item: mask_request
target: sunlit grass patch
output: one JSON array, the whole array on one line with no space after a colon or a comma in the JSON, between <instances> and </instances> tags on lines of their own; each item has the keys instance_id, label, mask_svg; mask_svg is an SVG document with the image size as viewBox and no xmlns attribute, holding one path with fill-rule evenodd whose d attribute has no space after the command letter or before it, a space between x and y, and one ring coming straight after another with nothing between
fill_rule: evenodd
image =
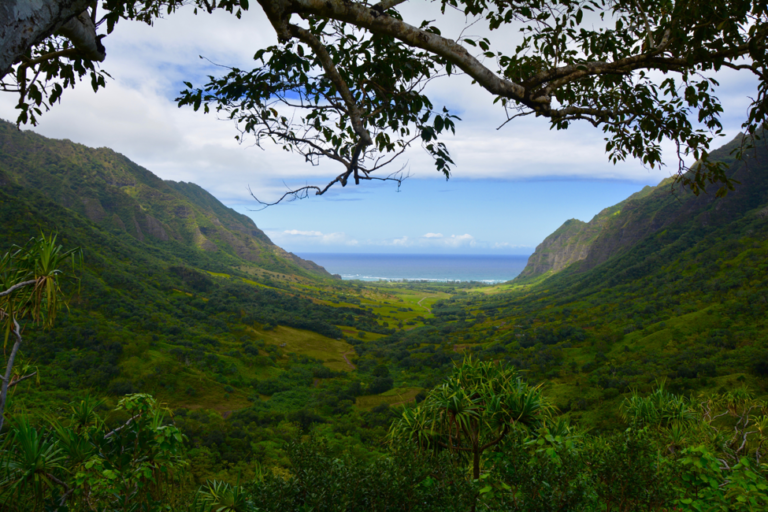
<instances>
[{"instance_id":1,"label":"sunlit grass patch","mask_svg":"<svg viewBox=\"0 0 768 512\"><path fill-rule=\"evenodd\" d=\"M413 402L422 388L395 388L379 395L370 395L357 397L356 402L356 406L361 409L370 409L378 405L385 404L392 406L401 405L409 402Z\"/></svg>"},{"instance_id":2,"label":"sunlit grass patch","mask_svg":"<svg viewBox=\"0 0 768 512\"><path fill-rule=\"evenodd\" d=\"M322 361L324 365L335 371L349 371L353 369L344 358L344 353L351 362L351 358L355 353L353 347L345 341L332 339L310 331L301 330L283 326L279 326L269 331L253 330L269 344L277 345L283 353L295 353L305 355Z\"/></svg>"}]
</instances>

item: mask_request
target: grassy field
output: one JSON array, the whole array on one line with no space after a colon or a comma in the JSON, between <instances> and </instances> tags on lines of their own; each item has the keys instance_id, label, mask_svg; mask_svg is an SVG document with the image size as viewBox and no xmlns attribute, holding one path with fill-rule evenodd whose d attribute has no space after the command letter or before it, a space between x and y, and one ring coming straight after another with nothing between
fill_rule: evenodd
<instances>
[{"instance_id":1,"label":"grassy field","mask_svg":"<svg viewBox=\"0 0 768 512\"><path fill-rule=\"evenodd\" d=\"M410 402L414 402L416 396L421 390L421 388L395 388L379 395L370 395L357 397L356 401L356 405L359 409L368 410L378 405L385 404L392 406L402 405Z\"/></svg>"},{"instance_id":2,"label":"grassy field","mask_svg":"<svg viewBox=\"0 0 768 512\"><path fill-rule=\"evenodd\" d=\"M353 347L345 341L332 339L310 331L301 330L283 326L280 326L270 331L261 331L257 329L253 329L259 337L263 339L269 344L278 346L283 353L294 353L311 357L322 361L325 366L335 371L350 371L354 369L353 362L355 355Z\"/></svg>"}]
</instances>

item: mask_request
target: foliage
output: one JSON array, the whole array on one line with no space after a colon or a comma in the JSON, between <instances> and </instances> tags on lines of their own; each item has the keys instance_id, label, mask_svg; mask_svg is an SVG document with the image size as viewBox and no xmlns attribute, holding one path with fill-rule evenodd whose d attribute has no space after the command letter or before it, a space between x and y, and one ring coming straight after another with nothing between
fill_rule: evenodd
<instances>
[{"instance_id":1,"label":"foliage","mask_svg":"<svg viewBox=\"0 0 768 512\"><path fill-rule=\"evenodd\" d=\"M144 394L125 396L115 409L131 416L123 423L110 431L95 411L100 403L88 398L71 405L72 412L67 420L51 419L49 425L33 426L27 417L18 416L5 436L0 457L0 499L7 510L43 510L48 506L68 506L70 510L95 509L103 510L112 508L149 510L161 504L173 504L185 484L184 437L176 427L167 423L165 414L152 397Z\"/></svg>"},{"instance_id":2,"label":"foliage","mask_svg":"<svg viewBox=\"0 0 768 512\"><path fill-rule=\"evenodd\" d=\"M246 486L254 502L261 510L270 511L294 510L341 511L367 510L378 511L412 510L431 511L466 511L472 497L472 486L464 478L448 453L438 456L417 453L407 445L399 446L388 456L369 462L360 459L332 453L324 442L314 439L306 443L292 444L289 448L292 475L286 479L273 474L266 475L263 480L254 482Z\"/></svg>"},{"instance_id":3,"label":"foliage","mask_svg":"<svg viewBox=\"0 0 768 512\"><path fill-rule=\"evenodd\" d=\"M276 142L316 165L322 157L340 164L343 170L325 186L307 186L282 196L292 198L323 193L336 183L386 178L370 174L400 155L406 147L418 140L447 177L452 160L439 135L454 130L454 114L434 108L423 87L440 74L467 73L477 86L491 93L506 112L507 122L521 116L545 117L555 129L566 129L576 122L590 123L604 132L609 159L615 163L632 156L651 166L662 165L662 140L674 141L680 155L677 179L698 193L712 183L720 185L719 196L734 188L724 165L708 158L711 141L722 132L720 118L723 108L716 94L717 80L710 74L723 68L756 76L759 86L749 106L742 129L752 137L766 124L766 1L743 0L702 5L694 0L666 4L650 1L617 2L569 0L516 3L480 0L442 0L441 11L457 10L488 31L503 30L522 34L515 49L504 48L483 37L446 38L441 34L442 19L405 22L396 2L372 5L365 1L330 0L321 4L306 1L266 0L259 2L281 43L255 52L255 70L230 69L224 77L213 77L201 88L188 83L177 101L209 112L209 104L238 122L240 133ZM93 89L104 86L103 73L67 40L55 35L37 43L16 61L15 83L3 82L4 89L20 92L20 122L34 121L42 105L58 100L64 88L90 72ZM103 17L97 21L95 8L89 13L99 25L106 21L108 34L124 18L148 23L181 7L180 0L108 0L102 3ZM195 12L222 9L238 17L251 6L247 0L194 0ZM698 163L686 174L685 155L693 157ZM299 24L290 22L293 14L304 20ZM751 145L746 138L738 153ZM27 84L26 71L35 73ZM403 176L388 177L401 183Z\"/></svg>"},{"instance_id":4,"label":"foliage","mask_svg":"<svg viewBox=\"0 0 768 512\"><path fill-rule=\"evenodd\" d=\"M7 353L6 368L0 389L0 429L2 431L8 390L23 381L36 375L37 371L25 375L18 371L29 369L31 365L27 364L14 368L15 360L23 340L21 322L28 320L33 324L38 324L48 328L52 326L63 295L59 282L63 264L67 259L71 259L74 267L77 250L64 251L62 246L56 244L56 235L42 235L38 238L32 238L25 247L15 247L0 257L0 320L4 333L4 350L12 332L15 339L11 351Z\"/></svg>"},{"instance_id":5,"label":"foliage","mask_svg":"<svg viewBox=\"0 0 768 512\"><path fill-rule=\"evenodd\" d=\"M57 244L57 235L43 235L29 240L23 247L14 246L0 257L0 297L0 313L5 345L14 327L14 322L20 322L28 319L47 328L53 325L63 297L60 281L65 263L71 262L73 269L80 254L80 249L72 249L65 251L61 245Z\"/></svg>"},{"instance_id":6,"label":"foliage","mask_svg":"<svg viewBox=\"0 0 768 512\"><path fill-rule=\"evenodd\" d=\"M479 361L468 358L461 364L445 382L429 392L424 400L415 407L405 409L402 418L392 426L390 433L390 443L413 442L423 450L445 450L472 458L474 479L480 478L481 460L483 452L496 446L513 430L535 428L541 425L551 412L552 407L543 396L540 387L530 387L513 368L498 365L491 361Z\"/></svg>"}]
</instances>

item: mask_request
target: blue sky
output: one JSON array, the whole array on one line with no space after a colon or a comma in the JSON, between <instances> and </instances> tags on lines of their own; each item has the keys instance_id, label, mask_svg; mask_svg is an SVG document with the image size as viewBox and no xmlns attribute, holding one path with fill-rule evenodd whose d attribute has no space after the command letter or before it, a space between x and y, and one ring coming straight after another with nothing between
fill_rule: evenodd
<instances>
[{"instance_id":1,"label":"blue sky","mask_svg":"<svg viewBox=\"0 0 768 512\"><path fill-rule=\"evenodd\" d=\"M255 50L276 42L274 33L257 4L239 20L225 13L195 16L187 9L156 22L154 27L122 21L104 41L108 57L103 67L113 76L106 89L94 95L87 82L65 93L61 103L43 117L35 131L51 138L64 138L93 147L111 147L163 178L197 183L228 205L248 215L278 244L293 252L347 252L528 254L549 234L570 217L586 221L604 208L614 204L647 185L655 185L677 168L672 145L665 142L668 168L648 169L635 160L613 165L606 158L602 132L586 124L575 124L567 131L551 131L545 120L526 117L497 130L505 118L491 96L461 76L432 82L427 90L435 105L445 105L462 117L455 136L444 139L456 162L453 178L447 182L439 176L421 147L410 149L401 161L412 174L398 193L392 184L369 184L336 189L328 195L254 212L249 187L265 200L275 199L289 184L323 184L340 172L334 165L307 166L300 157L270 146L262 149L236 143L233 123L176 107L174 100L186 79L201 86L207 74L220 72L207 60L232 66L247 67ZM727 139L736 135L756 83L745 75L729 71L718 73ZM403 4L405 19L416 25L423 19L438 19L446 37L458 37L467 21L453 11L441 18L438 4L419 1ZM495 44L513 48L518 36L511 30L488 33ZM0 95L0 118L15 119L14 95Z\"/></svg>"},{"instance_id":2,"label":"blue sky","mask_svg":"<svg viewBox=\"0 0 768 512\"><path fill-rule=\"evenodd\" d=\"M383 184L342 192L331 196L295 202L253 213L253 205L237 206L237 210L250 215L256 222L276 243L294 252L422 253L505 254L529 255L542 239L570 218L588 220L603 208L615 204L643 187L642 183L620 180L559 180L517 181L493 179L456 180L407 180L398 192L395 186Z\"/></svg>"}]
</instances>

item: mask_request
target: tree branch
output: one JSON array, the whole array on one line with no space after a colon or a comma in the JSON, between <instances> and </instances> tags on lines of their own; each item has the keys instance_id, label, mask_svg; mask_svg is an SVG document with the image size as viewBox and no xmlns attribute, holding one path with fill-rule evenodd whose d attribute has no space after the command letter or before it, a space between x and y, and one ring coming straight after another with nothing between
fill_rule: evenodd
<instances>
[{"instance_id":1,"label":"tree branch","mask_svg":"<svg viewBox=\"0 0 768 512\"><path fill-rule=\"evenodd\" d=\"M11 70L14 63L33 46L51 35L71 19L86 10L92 0L63 0L39 2L31 2L27 0L3 0L0 4L0 80Z\"/></svg>"},{"instance_id":2,"label":"tree branch","mask_svg":"<svg viewBox=\"0 0 768 512\"><path fill-rule=\"evenodd\" d=\"M33 377L39 372L34 372L32 373L24 376L10 382L8 386L9 389L15 386L23 381Z\"/></svg>"},{"instance_id":3,"label":"tree branch","mask_svg":"<svg viewBox=\"0 0 768 512\"><path fill-rule=\"evenodd\" d=\"M61 57L69 57L78 55L81 52L76 48L69 48L67 49L58 51L45 54L33 59L24 58L22 65L25 66L30 67L43 62L53 59Z\"/></svg>"},{"instance_id":4,"label":"tree branch","mask_svg":"<svg viewBox=\"0 0 768 512\"><path fill-rule=\"evenodd\" d=\"M484 451L488 448L497 444L507 435L508 431L508 425L505 424L501 434L494 440L487 443L480 448L480 452Z\"/></svg>"},{"instance_id":5,"label":"tree branch","mask_svg":"<svg viewBox=\"0 0 768 512\"><path fill-rule=\"evenodd\" d=\"M313 185L309 185L285 192L277 201L271 202L265 202L258 199L250 188L248 188L250 194L253 199L262 206L258 211L262 210L270 206L274 206L286 200L290 201L304 199L309 197L311 191L315 191L315 196L320 196L326 193L335 184L341 182L349 176L352 171L348 170L338 176L323 187ZM393 173L386 177L380 177L363 175L358 177L359 180L374 181L393 181L398 183L398 188L402 182L409 178L411 174L403 174L403 169Z\"/></svg>"},{"instance_id":6,"label":"tree branch","mask_svg":"<svg viewBox=\"0 0 768 512\"><path fill-rule=\"evenodd\" d=\"M330 55L325 47L319 39L312 33L302 28L295 25L289 25L289 30L292 35L312 48L319 60L328 77L338 90L346 105L354 131L361 138L357 146L361 149L365 146L371 145L372 141L369 132L365 127L362 120L362 113L351 93L348 86L339 73ZM356 164L356 160L353 156L351 166L354 170ZM360 146L362 142L364 146ZM359 148L357 151L359 155Z\"/></svg>"},{"instance_id":7,"label":"tree branch","mask_svg":"<svg viewBox=\"0 0 768 512\"><path fill-rule=\"evenodd\" d=\"M6 290L0 293L0 297L8 295L19 289L29 285L37 283L36 279L25 281L12 286Z\"/></svg>"},{"instance_id":8,"label":"tree branch","mask_svg":"<svg viewBox=\"0 0 768 512\"><path fill-rule=\"evenodd\" d=\"M15 334L16 339L8 359L5 375L0 386L0 430L1 432L4 421L4 412L7 396L7 392L9 388L9 383L11 376L14 361L19 348L22 342L22 338L20 332L20 327L16 319L13 319L14 329L11 331Z\"/></svg>"},{"instance_id":9,"label":"tree branch","mask_svg":"<svg viewBox=\"0 0 768 512\"><path fill-rule=\"evenodd\" d=\"M135 415L127 420L122 426L116 428L108 433L104 436L105 439L110 437L119 432L130 425L133 421L142 416L142 413L138 413L140 414Z\"/></svg>"},{"instance_id":10,"label":"tree branch","mask_svg":"<svg viewBox=\"0 0 768 512\"><path fill-rule=\"evenodd\" d=\"M390 9L409 0L382 0L376 4L370 7L381 12Z\"/></svg>"},{"instance_id":11,"label":"tree branch","mask_svg":"<svg viewBox=\"0 0 768 512\"><path fill-rule=\"evenodd\" d=\"M515 99L526 103L525 90L521 85L499 77L468 52L464 47L456 42L433 33L422 30L385 14L357 3L340 0L284 0L282 3L292 12L330 18L348 23L367 30L373 33L391 36L411 46L423 49L447 59L468 74L491 93Z\"/></svg>"},{"instance_id":12,"label":"tree branch","mask_svg":"<svg viewBox=\"0 0 768 512\"><path fill-rule=\"evenodd\" d=\"M96 27L88 12L84 11L60 27L59 33L68 38L83 57L95 61L101 62L105 60L106 56L106 51L101 41L101 37L96 35Z\"/></svg>"}]
</instances>

